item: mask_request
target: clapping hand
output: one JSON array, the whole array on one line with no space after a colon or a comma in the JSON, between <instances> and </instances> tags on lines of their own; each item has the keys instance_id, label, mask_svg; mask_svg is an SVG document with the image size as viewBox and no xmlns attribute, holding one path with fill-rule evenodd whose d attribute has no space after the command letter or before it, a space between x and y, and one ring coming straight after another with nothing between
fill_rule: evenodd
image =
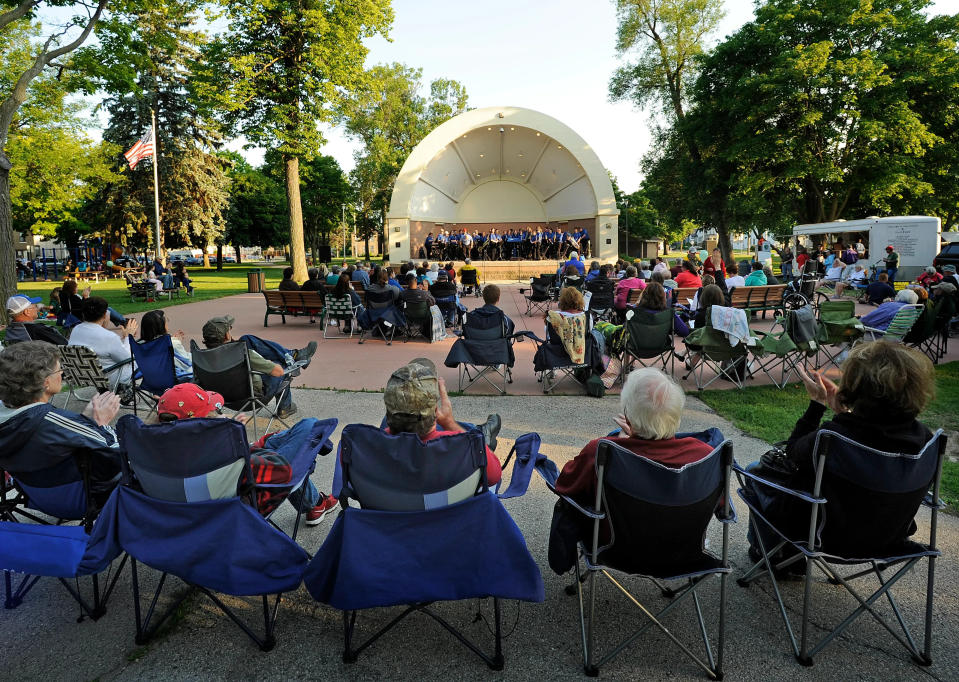
<instances>
[{"instance_id":1,"label":"clapping hand","mask_svg":"<svg viewBox=\"0 0 959 682\"><path fill-rule=\"evenodd\" d=\"M838 398L838 386L820 372L815 370L808 372L802 366L798 366L797 370L811 400L818 402L830 408L836 413L840 413L848 411L840 402Z\"/></svg>"},{"instance_id":2,"label":"clapping hand","mask_svg":"<svg viewBox=\"0 0 959 682\"><path fill-rule=\"evenodd\" d=\"M87 405L83 412L84 415L90 418L96 423L101 426L106 426L111 422L118 412L120 407L120 398L114 393L108 391L94 396Z\"/></svg>"}]
</instances>

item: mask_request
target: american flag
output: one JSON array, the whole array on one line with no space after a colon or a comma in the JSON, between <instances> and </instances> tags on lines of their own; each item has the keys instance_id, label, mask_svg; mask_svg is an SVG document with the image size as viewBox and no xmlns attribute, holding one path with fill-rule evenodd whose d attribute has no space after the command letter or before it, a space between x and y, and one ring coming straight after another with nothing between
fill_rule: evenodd
<instances>
[{"instance_id":1,"label":"american flag","mask_svg":"<svg viewBox=\"0 0 959 682\"><path fill-rule=\"evenodd\" d=\"M153 156L154 150L153 130L152 126L131 149L124 154L124 155L130 166L131 170L135 169L136 165L144 158Z\"/></svg>"}]
</instances>

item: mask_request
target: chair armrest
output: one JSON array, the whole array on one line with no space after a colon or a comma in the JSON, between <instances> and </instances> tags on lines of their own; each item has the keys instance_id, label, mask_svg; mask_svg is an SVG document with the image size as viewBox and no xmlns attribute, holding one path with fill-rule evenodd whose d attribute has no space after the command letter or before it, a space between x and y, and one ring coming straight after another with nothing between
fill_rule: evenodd
<instances>
[{"instance_id":1,"label":"chair armrest","mask_svg":"<svg viewBox=\"0 0 959 682\"><path fill-rule=\"evenodd\" d=\"M606 515L602 512L598 513L585 508L571 498L556 492L555 489L551 488L555 494L556 494L579 512L591 519L604 519Z\"/></svg>"},{"instance_id":2,"label":"chair armrest","mask_svg":"<svg viewBox=\"0 0 959 682\"><path fill-rule=\"evenodd\" d=\"M744 477L754 480L759 483L766 486L780 491L802 500L815 504L824 504L827 500L821 497L817 498L810 494L802 491L797 491L767 480L755 475L747 471L737 464L733 464L734 470L742 483Z\"/></svg>"},{"instance_id":3,"label":"chair armrest","mask_svg":"<svg viewBox=\"0 0 959 682\"><path fill-rule=\"evenodd\" d=\"M130 358L123 360L103 369L104 374L108 374L113 371L124 366L133 362L132 355Z\"/></svg>"}]
</instances>

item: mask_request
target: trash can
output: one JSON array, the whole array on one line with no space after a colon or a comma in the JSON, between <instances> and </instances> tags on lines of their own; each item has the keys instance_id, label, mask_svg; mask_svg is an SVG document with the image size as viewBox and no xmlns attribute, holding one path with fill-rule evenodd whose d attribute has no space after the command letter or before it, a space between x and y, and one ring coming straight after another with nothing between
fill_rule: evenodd
<instances>
[{"instance_id":1,"label":"trash can","mask_svg":"<svg viewBox=\"0 0 959 682\"><path fill-rule=\"evenodd\" d=\"M260 293L265 287L265 273L260 269L250 269L248 272L248 293Z\"/></svg>"}]
</instances>

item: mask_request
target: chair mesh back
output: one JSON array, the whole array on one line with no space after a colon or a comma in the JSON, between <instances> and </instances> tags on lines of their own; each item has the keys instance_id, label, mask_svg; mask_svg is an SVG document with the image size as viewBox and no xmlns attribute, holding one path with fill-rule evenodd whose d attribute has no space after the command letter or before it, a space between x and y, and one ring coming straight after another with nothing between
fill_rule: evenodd
<instances>
[{"instance_id":1,"label":"chair mesh back","mask_svg":"<svg viewBox=\"0 0 959 682\"><path fill-rule=\"evenodd\" d=\"M495 340L505 338L506 334L505 313L500 312L500 315L489 315L470 313L466 315L463 325L463 338L473 340Z\"/></svg>"},{"instance_id":2,"label":"chair mesh back","mask_svg":"<svg viewBox=\"0 0 959 682\"><path fill-rule=\"evenodd\" d=\"M421 322L431 320L430 305L424 301L418 302L405 302L405 312L408 322Z\"/></svg>"},{"instance_id":3,"label":"chair mesh back","mask_svg":"<svg viewBox=\"0 0 959 682\"><path fill-rule=\"evenodd\" d=\"M118 421L117 429L128 463L145 494L158 499L175 502L194 502L235 497L241 475L248 470L249 451L244 425L228 419L190 419L145 426L136 416L126 415Z\"/></svg>"},{"instance_id":4,"label":"chair mesh back","mask_svg":"<svg viewBox=\"0 0 959 682\"><path fill-rule=\"evenodd\" d=\"M590 308L596 310L600 310L609 308L613 306L615 283L611 280L601 276L594 277L594 279L587 281L585 286L586 290L592 293L592 297L590 301Z\"/></svg>"},{"instance_id":5,"label":"chair mesh back","mask_svg":"<svg viewBox=\"0 0 959 682\"><path fill-rule=\"evenodd\" d=\"M456 285L449 282L436 282L429 286L429 292L438 300L442 298L454 297L457 292Z\"/></svg>"},{"instance_id":6,"label":"chair mesh back","mask_svg":"<svg viewBox=\"0 0 959 682\"><path fill-rule=\"evenodd\" d=\"M821 493L827 500L823 514L821 536L824 550L841 556L869 558L886 556L907 538L914 529L913 519L937 472L941 432L937 432L918 454L891 453L866 447L837 433L824 430L817 435L816 454L827 452Z\"/></svg>"},{"instance_id":7,"label":"chair mesh back","mask_svg":"<svg viewBox=\"0 0 959 682\"><path fill-rule=\"evenodd\" d=\"M244 341L235 341L210 349L201 349L194 341L190 341L195 383L205 389L219 393L224 397L225 404L235 404L250 399L252 395L248 351Z\"/></svg>"},{"instance_id":8,"label":"chair mesh back","mask_svg":"<svg viewBox=\"0 0 959 682\"><path fill-rule=\"evenodd\" d=\"M911 329L916 322L923 311L923 306L919 305L903 305L896 313L893 319L885 331L884 338L891 339L902 340Z\"/></svg>"},{"instance_id":9,"label":"chair mesh back","mask_svg":"<svg viewBox=\"0 0 959 682\"><path fill-rule=\"evenodd\" d=\"M140 387L156 395L160 395L166 390L176 384L176 377L172 341L170 335L162 335L148 342L138 343L131 341L130 345L132 354L137 368L142 376Z\"/></svg>"},{"instance_id":10,"label":"chair mesh back","mask_svg":"<svg viewBox=\"0 0 959 682\"><path fill-rule=\"evenodd\" d=\"M474 286L478 284L477 270L460 270L461 285Z\"/></svg>"},{"instance_id":11,"label":"chair mesh back","mask_svg":"<svg viewBox=\"0 0 959 682\"><path fill-rule=\"evenodd\" d=\"M58 346L65 382L76 388L81 387L94 386L100 393L110 390L109 380L103 372L98 356L89 348L82 346Z\"/></svg>"},{"instance_id":12,"label":"chair mesh back","mask_svg":"<svg viewBox=\"0 0 959 682\"><path fill-rule=\"evenodd\" d=\"M677 469L670 468L640 456L609 441L603 441L599 447L608 449L603 485L604 500L612 528L613 545L602 554L602 562L638 572L664 576L696 571L703 567L703 546L706 530L724 488L724 449L722 444L705 458Z\"/></svg>"},{"instance_id":13,"label":"chair mesh back","mask_svg":"<svg viewBox=\"0 0 959 682\"><path fill-rule=\"evenodd\" d=\"M364 508L397 511L412 511L444 507L473 496L482 485L486 462L485 446L482 434L472 431L437 438L424 442L413 433L390 434L373 426L353 424L345 427L341 438L340 453L345 483L352 487L355 496Z\"/></svg>"},{"instance_id":14,"label":"chair mesh back","mask_svg":"<svg viewBox=\"0 0 959 682\"><path fill-rule=\"evenodd\" d=\"M544 301L549 299L549 289L555 280L553 276L547 277L531 278L531 292L528 298L534 301Z\"/></svg>"}]
</instances>

